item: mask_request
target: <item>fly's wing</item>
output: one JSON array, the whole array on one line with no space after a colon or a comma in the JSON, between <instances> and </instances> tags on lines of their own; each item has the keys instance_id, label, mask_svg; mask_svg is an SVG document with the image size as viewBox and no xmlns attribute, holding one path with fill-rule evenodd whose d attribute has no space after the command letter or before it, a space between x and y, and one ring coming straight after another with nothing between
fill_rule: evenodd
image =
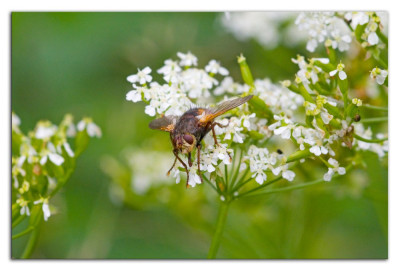
<instances>
[{"instance_id":1,"label":"fly's wing","mask_svg":"<svg viewBox=\"0 0 400 271\"><path fill-rule=\"evenodd\" d=\"M149 124L149 128L157 130L160 130L170 132L173 130L179 117L170 115L171 116L164 116L160 118L154 120Z\"/></svg>"},{"instance_id":2,"label":"fly's wing","mask_svg":"<svg viewBox=\"0 0 400 271\"><path fill-rule=\"evenodd\" d=\"M253 96L254 95L250 95L248 96L242 97L227 101L223 102L215 107L210 109L205 113L203 115L199 120L200 123L205 124L212 120L228 111L237 107L245 103L250 100Z\"/></svg>"}]
</instances>

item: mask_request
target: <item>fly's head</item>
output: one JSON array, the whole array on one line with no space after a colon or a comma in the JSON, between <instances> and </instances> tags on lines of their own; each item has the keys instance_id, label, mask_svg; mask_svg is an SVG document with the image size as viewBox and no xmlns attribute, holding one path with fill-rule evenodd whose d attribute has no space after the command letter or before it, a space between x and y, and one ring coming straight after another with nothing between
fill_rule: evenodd
<instances>
[{"instance_id":1,"label":"fly's head","mask_svg":"<svg viewBox=\"0 0 400 271\"><path fill-rule=\"evenodd\" d=\"M175 150L176 149L178 150L182 153L185 154L189 153L193 150L196 145L197 142L195 136L191 134L185 133L187 134L177 134L172 138L172 142Z\"/></svg>"}]
</instances>

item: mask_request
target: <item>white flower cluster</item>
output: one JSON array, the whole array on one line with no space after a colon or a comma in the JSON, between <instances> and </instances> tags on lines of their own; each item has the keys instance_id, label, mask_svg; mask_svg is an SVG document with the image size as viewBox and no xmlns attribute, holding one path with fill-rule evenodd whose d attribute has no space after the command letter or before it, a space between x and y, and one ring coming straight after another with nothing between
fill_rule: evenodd
<instances>
[{"instance_id":1,"label":"white flower cluster","mask_svg":"<svg viewBox=\"0 0 400 271\"><path fill-rule=\"evenodd\" d=\"M259 44L268 49L274 49L280 42L284 42L289 46L296 44L301 40L305 40L305 36L295 29L291 23L288 27L282 27L285 22L293 20L298 13L293 12L230 12L221 17L221 22L225 29L233 34L238 40L243 41L251 39L255 39Z\"/></svg>"},{"instance_id":2,"label":"white flower cluster","mask_svg":"<svg viewBox=\"0 0 400 271\"><path fill-rule=\"evenodd\" d=\"M363 41L361 45L364 47L377 45L379 42L379 38L376 32L378 30L381 20L379 16L374 12L346 12L344 18L350 23L351 27L355 30L359 26L365 26L364 31L361 36L361 38Z\"/></svg>"},{"instance_id":3,"label":"white flower cluster","mask_svg":"<svg viewBox=\"0 0 400 271\"><path fill-rule=\"evenodd\" d=\"M16 203L20 208L20 215L30 215L29 206L30 203L37 204L42 204L44 219L47 220L50 215L50 211L48 203L48 198L41 197L38 199L32 199L29 192L33 184L37 182L36 177L42 175L48 182L48 188L53 189L56 184L56 178L50 176L47 167L50 163L55 166L62 166L67 157L74 158L76 155L67 141L67 137L74 137L76 134L76 130L81 131L86 130L89 136L101 137L101 130L91 119L85 118L75 126L71 115L66 115L59 127L48 121L39 121L33 131L29 132L27 137L20 131L19 126L21 122L18 116L12 113L12 122L13 142L18 145L18 154L13 152L12 163L12 170L13 188L16 192ZM67 156L63 156L65 151Z\"/></svg>"},{"instance_id":4,"label":"white flower cluster","mask_svg":"<svg viewBox=\"0 0 400 271\"><path fill-rule=\"evenodd\" d=\"M217 73L225 77L229 74L228 70L223 67L215 60L211 60L204 69L195 68L197 65L197 57L189 52L185 54L178 52L179 62L169 59L164 62L164 66L156 71L163 76L165 83L161 85L156 82L152 82L151 70L148 66L136 74L128 76L127 80L133 84L133 89L127 93L126 99L133 102L144 101L148 103L144 112L151 116L159 115L163 114L168 115L180 115L194 105L191 99L197 99L197 103L205 100L210 97L210 91L220 83L214 77Z\"/></svg>"},{"instance_id":5,"label":"white flower cluster","mask_svg":"<svg viewBox=\"0 0 400 271\"><path fill-rule=\"evenodd\" d=\"M157 151L145 150L132 149L128 149L124 151L125 158L127 161L132 173L131 179L131 183L130 183L132 191L138 194L144 194L149 191L150 188L155 187L159 185L166 184L170 183L168 179L165 174L173 162L170 153L166 153ZM157 165L158 170L154 170L154 165Z\"/></svg>"},{"instance_id":6,"label":"white flower cluster","mask_svg":"<svg viewBox=\"0 0 400 271\"><path fill-rule=\"evenodd\" d=\"M255 86L254 93L256 95L265 102L272 112L278 114L281 112L283 112L288 115L293 115L293 113L297 108L303 104L304 100L302 96L293 92L289 90L284 86L280 86L272 83L267 77L266 79L256 79L254 82ZM229 94L234 95L239 95L249 91L249 86L245 84L241 84L234 82L231 77L226 77L221 83L221 85L215 89L214 94L219 95Z\"/></svg>"},{"instance_id":7,"label":"white flower cluster","mask_svg":"<svg viewBox=\"0 0 400 271\"><path fill-rule=\"evenodd\" d=\"M333 140L331 139L324 138L325 132L318 127L314 121L314 128L309 128L296 124L291 120L285 116L274 115L274 119L278 121L269 126L269 128L275 135L279 135L283 139L291 139L291 136L298 145L301 151L308 147L310 152L319 157L322 154L328 154L328 151L333 157L335 154L328 144L333 144Z\"/></svg>"},{"instance_id":8,"label":"white flower cluster","mask_svg":"<svg viewBox=\"0 0 400 271\"><path fill-rule=\"evenodd\" d=\"M264 101L273 113L278 114L282 112L288 116L292 116L294 112L297 108L303 104L304 100L302 96L293 92L289 90L285 87L274 84L268 79L258 79L254 81L255 87L254 94Z\"/></svg>"},{"instance_id":9,"label":"white flower cluster","mask_svg":"<svg viewBox=\"0 0 400 271\"><path fill-rule=\"evenodd\" d=\"M337 17L336 17L334 12L303 12L296 18L295 24L298 25L299 30L308 32L309 38L306 48L309 52L314 52L318 45L322 43L326 46L334 49L338 48L340 52L346 51L350 48L350 44L352 40L350 31L344 22L344 21Z\"/></svg>"},{"instance_id":10,"label":"white flower cluster","mask_svg":"<svg viewBox=\"0 0 400 271\"><path fill-rule=\"evenodd\" d=\"M255 113L253 113L248 115L244 114L239 117L232 117L228 119L227 118L217 121L221 124L227 127L222 127L216 126L215 129L216 135L221 135L220 138L223 141L232 141L238 143L243 143L246 137L247 136L241 132L245 130L249 131L254 130L254 125L252 125L251 120L255 118Z\"/></svg>"},{"instance_id":11,"label":"white flower cluster","mask_svg":"<svg viewBox=\"0 0 400 271\"><path fill-rule=\"evenodd\" d=\"M251 145L246 156L242 159L241 170L242 171L247 168L246 162L248 163L251 174L252 172L252 177L255 178L256 182L260 184L264 183L267 179L266 171L270 171L276 176L282 173L282 177L288 181L292 181L295 177L295 173L289 169L287 164L276 165L282 160L283 156L277 153L269 153L268 148L259 148L253 145Z\"/></svg>"}]
</instances>

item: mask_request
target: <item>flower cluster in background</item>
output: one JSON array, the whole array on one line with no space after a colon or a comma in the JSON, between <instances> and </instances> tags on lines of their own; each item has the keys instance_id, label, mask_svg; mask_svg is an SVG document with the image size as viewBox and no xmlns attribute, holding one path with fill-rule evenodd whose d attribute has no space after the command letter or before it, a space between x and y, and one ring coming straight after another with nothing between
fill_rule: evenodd
<instances>
[{"instance_id":1,"label":"flower cluster in background","mask_svg":"<svg viewBox=\"0 0 400 271\"><path fill-rule=\"evenodd\" d=\"M89 118L84 118L76 126L71 115L66 115L62 121L58 126L48 121L39 121L34 130L24 134L20 128L20 118L14 113L12 113L12 203L13 220L19 217L30 216L35 206L40 206L44 220L48 220L51 214L51 209L49 205L49 200L65 183L74 170L77 158L87 146L90 137L101 137L101 129ZM74 147L74 151L71 145L70 138L75 138ZM36 212L35 215L40 217L40 213ZM39 223L38 220L33 223Z\"/></svg>"},{"instance_id":2,"label":"flower cluster in background","mask_svg":"<svg viewBox=\"0 0 400 271\"><path fill-rule=\"evenodd\" d=\"M306 40L306 36L298 31L295 25L289 23L295 19L297 13L293 12L228 12L220 18L221 23L227 31L232 33L238 40L245 41L251 39L255 40L266 49L273 49L283 42L288 46L292 46Z\"/></svg>"}]
</instances>

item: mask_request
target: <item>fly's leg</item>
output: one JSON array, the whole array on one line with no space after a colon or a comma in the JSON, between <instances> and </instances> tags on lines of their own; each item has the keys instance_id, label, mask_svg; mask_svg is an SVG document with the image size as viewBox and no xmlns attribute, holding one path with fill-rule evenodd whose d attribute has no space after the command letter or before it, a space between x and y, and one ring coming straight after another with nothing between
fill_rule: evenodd
<instances>
[{"instance_id":1,"label":"fly's leg","mask_svg":"<svg viewBox=\"0 0 400 271\"><path fill-rule=\"evenodd\" d=\"M192 167L191 154L191 152L189 152L188 155L188 163L189 167Z\"/></svg>"},{"instance_id":2,"label":"fly's leg","mask_svg":"<svg viewBox=\"0 0 400 271\"><path fill-rule=\"evenodd\" d=\"M197 150L198 166L198 174L200 178L202 183L203 183L203 180L200 169L200 156L201 144L197 145Z\"/></svg>"},{"instance_id":3,"label":"fly's leg","mask_svg":"<svg viewBox=\"0 0 400 271\"><path fill-rule=\"evenodd\" d=\"M189 176L189 172L187 166L183 161L178 155L178 151L176 150L173 151L173 152L177 160L178 159L180 162L184 167L187 175L187 180L186 185L187 189L189 185L188 186Z\"/></svg>"},{"instance_id":4,"label":"fly's leg","mask_svg":"<svg viewBox=\"0 0 400 271\"><path fill-rule=\"evenodd\" d=\"M172 166L167 173L167 177L168 175L169 177L170 173L174 167L176 163L177 159L176 155L175 158L174 162Z\"/></svg>"}]
</instances>

